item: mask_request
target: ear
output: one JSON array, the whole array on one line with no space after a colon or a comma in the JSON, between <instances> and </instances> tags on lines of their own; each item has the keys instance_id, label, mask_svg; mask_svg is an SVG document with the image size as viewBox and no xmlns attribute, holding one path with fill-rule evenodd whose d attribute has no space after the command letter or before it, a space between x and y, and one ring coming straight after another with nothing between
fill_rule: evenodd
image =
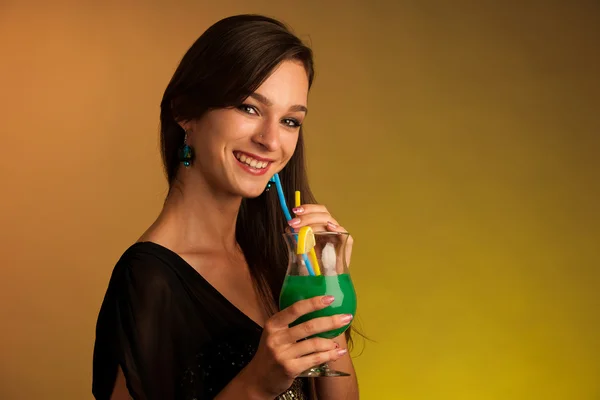
<instances>
[{"instance_id":1,"label":"ear","mask_svg":"<svg viewBox=\"0 0 600 400\"><path fill-rule=\"evenodd\" d=\"M177 124L186 132L192 129L192 122L190 121L181 120L176 122L178 123Z\"/></svg>"}]
</instances>

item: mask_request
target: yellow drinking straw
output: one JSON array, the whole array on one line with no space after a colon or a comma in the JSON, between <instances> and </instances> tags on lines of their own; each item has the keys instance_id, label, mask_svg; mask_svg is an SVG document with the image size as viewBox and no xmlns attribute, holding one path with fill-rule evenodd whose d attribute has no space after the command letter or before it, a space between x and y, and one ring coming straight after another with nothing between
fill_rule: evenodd
<instances>
[{"instance_id":1,"label":"yellow drinking straw","mask_svg":"<svg viewBox=\"0 0 600 400\"><path fill-rule=\"evenodd\" d=\"M309 256L314 269L315 274L316 276L321 275L320 267L318 261L314 248L312 248L309 253Z\"/></svg>"},{"instance_id":2,"label":"yellow drinking straw","mask_svg":"<svg viewBox=\"0 0 600 400\"><path fill-rule=\"evenodd\" d=\"M318 261L314 247L310 249L309 254L310 260L314 270L315 276L321 275L320 267ZM295 207L300 207L301 205L301 198L300 191L295 191Z\"/></svg>"}]
</instances>

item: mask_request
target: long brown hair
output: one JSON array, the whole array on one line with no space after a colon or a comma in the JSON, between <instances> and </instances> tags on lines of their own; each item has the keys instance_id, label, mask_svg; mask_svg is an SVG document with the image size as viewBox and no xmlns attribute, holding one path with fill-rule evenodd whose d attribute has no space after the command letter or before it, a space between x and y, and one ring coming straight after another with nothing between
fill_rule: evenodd
<instances>
[{"instance_id":1,"label":"long brown hair","mask_svg":"<svg viewBox=\"0 0 600 400\"><path fill-rule=\"evenodd\" d=\"M161 149L163 162L170 188L172 188L180 165L178 151L184 140L185 132L177 122L199 118L210 109L238 106L265 81L277 65L286 60L296 60L302 62L307 72L310 87L314 79L313 52L281 22L268 17L257 15L237 15L220 20L203 33L185 54L166 89L161 104ZM279 207L276 190L264 191L258 198L243 198L237 219L236 239L244 254L256 289L265 307L271 314L277 311L278 298L288 262L287 250L282 234L286 221ZM301 127L295 152L283 170L279 173L288 204L293 204L294 190L301 190L304 203L316 203L309 186L306 172L303 133Z\"/></svg>"}]
</instances>

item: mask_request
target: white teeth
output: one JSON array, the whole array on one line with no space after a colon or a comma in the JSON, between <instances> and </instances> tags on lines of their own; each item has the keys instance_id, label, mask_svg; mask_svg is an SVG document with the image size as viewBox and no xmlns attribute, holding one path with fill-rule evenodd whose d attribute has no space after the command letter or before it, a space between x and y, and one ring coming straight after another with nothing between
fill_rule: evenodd
<instances>
[{"instance_id":1,"label":"white teeth","mask_svg":"<svg viewBox=\"0 0 600 400\"><path fill-rule=\"evenodd\" d=\"M243 154L241 153L235 153L235 156L239 161L244 163L256 169L262 169L266 167L269 163L265 161L259 161Z\"/></svg>"}]
</instances>

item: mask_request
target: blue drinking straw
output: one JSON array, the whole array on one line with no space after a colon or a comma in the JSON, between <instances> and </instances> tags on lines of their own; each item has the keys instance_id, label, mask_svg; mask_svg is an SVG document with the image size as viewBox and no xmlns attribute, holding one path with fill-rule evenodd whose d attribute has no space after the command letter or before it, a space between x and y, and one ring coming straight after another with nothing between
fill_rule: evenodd
<instances>
[{"instance_id":1,"label":"blue drinking straw","mask_svg":"<svg viewBox=\"0 0 600 400\"><path fill-rule=\"evenodd\" d=\"M280 179L277 172L269 181L275 183L276 188L280 204L286 219L289 222L292 218L287 206ZM316 276L310 262L306 254L302 254L304 261L308 271L309 275ZM298 236L294 235L297 241ZM292 228L291 228L294 232L296 231Z\"/></svg>"}]
</instances>

